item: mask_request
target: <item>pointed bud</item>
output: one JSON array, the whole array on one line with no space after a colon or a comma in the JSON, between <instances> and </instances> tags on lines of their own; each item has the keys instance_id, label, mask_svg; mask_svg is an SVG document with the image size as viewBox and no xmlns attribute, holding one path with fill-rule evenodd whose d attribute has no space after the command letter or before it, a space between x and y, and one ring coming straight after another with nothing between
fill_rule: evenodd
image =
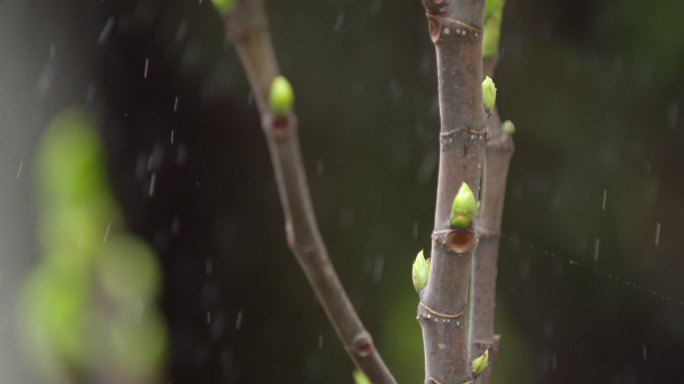
<instances>
[{"instance_id":1,"label":"pointed bud","mask_svg":"<svg viewBox=\"0 0 684 384\"><path fill-rule=\"evenodd\" d=\"M426 286L428 281L429 276L430 264L430 259L425 259L422 249L418 254L413 264L412 273L412 279L414 287L417 293L420 293L420 290Z\"/></svg>"},{"instance_id":2,"label":"pointed bud","mask_svg":"<svg viewBox=\"0 0 684 384\"><path fill-rule=\"evenodd\" d=\"M450 224L453 229L467 229L471 227L475 217L479 204L475 197L473 192L467 183L463 182L453 202L451 215L450 218Z\"/></svg>"},{"instance_id":3,"label":"pointed bud","mask_svg":"<svg viewBox=\"0 0 684 384\"><path fill-rule=\"evenodd\" d=\"M502 124L502 128L503 132L510 136L511 134L512 136L515 132L515 126L509 119Z\"/></svg>"},{"instance_id":4,"label":"pointed bud","mask_svg":"<svg viewBox=\"0 0 684 384\"><path fill-rule=\"evenodd\" d=\"M494 107L496 99L496 94L497 90L493 81L488 75L482 83L482 87L483 99L484 105L487 111L491 111Z\"/></svg>"},{"instance_id":5,"label":"pointed bud","mask_svg":"<svg viewBox=\"0 0 684 384\"><path fill-rule=\"evenodd\" d=\"M489 362L489 355L488 350L484 350L486 351L480 356L472 361L471 366L473 375L477 376L481 374L487 369Z\"/></svg>"},{"instance_id":6,"label":"pointed bud","mask_svg":"<svg viewBox=\"0 0 684 384\"><path fill-rule=\"evenodd\" d=\"M363 372L357 369L355 369L352 374L354 379L354 383L357 384L371 384L370 380L369 380Z\"/></svg>"},{"instance_id":7,"label":"pointed bud","mask_svg":"<svg viewBox=\"0 0 684 384\"><path fill-rule=\"evenodd\" d=\"M272 82L270 91L269 102L271 110L275 115L284 116L292 112L294 100L294 95L293 90L288 80L283 76L276 76Z\"/></svg>"},{"instance_id":8,"label":"pointed bud","mask_svg":"<svg viewBox=\"0 0 684 384\"><path fill-rule=\"evenodd\" d=\"M212 2L215 7L221 15L222 16L226 16L232 7L234 2L234 0L212 0Z\"/></svg>"}]
</instances>

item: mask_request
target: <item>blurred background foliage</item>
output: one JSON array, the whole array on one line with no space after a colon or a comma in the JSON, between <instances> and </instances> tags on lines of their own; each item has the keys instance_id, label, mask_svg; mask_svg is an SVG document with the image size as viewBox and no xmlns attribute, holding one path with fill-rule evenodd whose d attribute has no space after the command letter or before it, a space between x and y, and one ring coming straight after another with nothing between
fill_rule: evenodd
<instances>
[{"instance_id":1,"label":"blurred background foliage","mask_svg":"<svg viewBox=\"0 0 684 384\"><path fill-rule=\"evenodd\" d=\"M0 167L4 182L0 184L0 299L4 308L65 311L59 315L28 313L24 328L50 326L51 352L71 371L86 342L105 339L110 333L73 325L99 313L100 293L73 289L78 268L44 271L44 280L71 292L60 305L19 294L17 286L37 286L45 264L77 255L53 257L74 240L43 228L49 220L66 220L58 229L93 219L93 247L122 247L110 261L111 277L101 276L100 263L84 257L91 281L123 301L159 283L161 319L155 321L150 341L135 337L139 347L167 356L160 377L145 376L149 382L199 383L352 383L351 365L285 245L280 208L256 111L233 48L224 40L222 23L209 1L163 0L86 1L6 0L0 4L0 106ZM516 124L516 153L512 161L503 227L497 305L502 347L493 382L577 383L672 383L684 378L684 335L681 275L684 270L684 228L683 127L678 113L684 97L684 27L681 1L508 1L504 12L501 57L496 77L499 113ZM415 313L417 301L409 278L412 259L420 249L429 248L436 179L438 127L434 54L419 1L302 0L297 2L266 2L281 67L295 88L304 156L321 228L339 273L361 315L401 383L422 381L422 345ZM79 148L43 167L38 140L55 114L72 104L87 104L99 136L84 132L79 139L58 138L46 130L45 142L66 141ZM41 382L13 351L16 316L5 310L0 316L0 382ZM69 200L65 193L86 193L80 188L93 188L101 198L73 200L87 208L71 208L51 218L49 199ZM102 140L106 171L88 166L67 170L81 155L96 165L92 141ZM129 237L101 243L107 223L145 239L154 252ZM118 278L132 279L148 267L151 285L121 286ZM88 358L116 363L103 340ZM128 375L144 358L126 354ZM85 381L107 382L99 369ZM74 179L65 192L60 182L73 172ZM149 257L154 254L161 273L157 276ZM162 335L162 323L168 330L168 345ZM114 326L116 315L101 324ZM43 168L52 168L53 183Z\"/></svg>"},{"instance_id":2,"label":"blurred background foliage","mask_svg":"<svg viewBox=\"0 0 684 384\"><path fill-rule=\"evenodd\" d=\"M123 226L119 209L112 196L104 166L104 151L95 123L86 110L72 106L59 113L49 124L37 152L37 180L39 200L38 235L42 256L27 278L19 300L19 318L29 359L37 364L46 380L99 380L103 376L108 377L108 382L129 383L145 383L159 377L165 351L166 337L163 322L156 308L155 300L160 287L160 270L153 251L140 239L128 233Z\"/></svg>"}]
</instances>

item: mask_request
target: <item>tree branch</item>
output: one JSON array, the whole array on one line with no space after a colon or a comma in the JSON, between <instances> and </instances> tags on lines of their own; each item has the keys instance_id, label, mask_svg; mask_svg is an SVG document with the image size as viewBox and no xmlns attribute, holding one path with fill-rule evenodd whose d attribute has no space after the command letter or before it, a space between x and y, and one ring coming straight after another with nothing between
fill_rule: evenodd
<instances>
[{"instance_id":1,"label":"tree branch","mask_svg":"<svg viewBox=\"0 0 684 384\"><path fill-rule=\"evenodd\" d=\"M348 353L359 369L374 383L392 384L396 382L375 348L371 337L361 322L341 284L328 255L316 221L301 156L297 134L297 118L293 113L283 116L275 116L269 108L267 99L272 81L279 73L278 67L267 26L262 0L237 0L227 16L226 29L227 35L235 45L250 82L262 120L262 124L268 144L285 219L285 225L288 243Z\"/></svg>"},{"instance_id":2,"label":"tree branch","mask_svg":"<svg viewBox=\"0 0 684 384\"><path fill-rule=\"evenodd\" d=\"M495 107L488 120L490 132L485 152L485 165L483 177L482 206L476 221L476 226L480 239L473 263L471 290L471 339L473 356L478 356L489 350L490 361L489 368L475 379L477 384L484 384L488 382L490 374L499 351L499 336L495 334L496 280L502 218L509 164L514 151L514 145L511 135L503 131L498 111ZM504 1L499 1L496 9L490 14L485 26L496 38L489 41L492 55L483 59L484 74L493 78L498 62L499 37Z\"/></svg>"},{"instance_id":3,"label":"tree branch","mask_svg":"<svg viewBox=\"0 0 684 384\"><path fill-rule=\"evenodd\" d=\"M446 384L470 382L472 378L469 334L467 321L468 291L473 253L477 243L477 233L471 230L452 230L449 221L451 204L462 182L468 183L477 194L481 179L487 125L482 98L482 58L481 53L484 0L423 0L428 19L430 36L435 46L437 59L439 100L440 104L440 157L435 222L433 237L430 274L427 285L420 293L421 301L418 308L418 317L423 333L425 356L426 384L441 383Z\"/></svg>"}]
</instances>

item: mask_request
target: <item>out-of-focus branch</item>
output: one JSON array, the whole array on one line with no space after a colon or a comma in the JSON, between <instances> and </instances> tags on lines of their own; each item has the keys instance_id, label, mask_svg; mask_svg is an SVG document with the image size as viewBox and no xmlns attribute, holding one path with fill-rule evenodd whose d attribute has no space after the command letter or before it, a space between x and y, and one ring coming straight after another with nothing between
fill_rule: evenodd
<instances>
[{"instance_id":1,"label":"out-of-focus branch","mask_svg":"<svg viewBox=\"0 0 684 384\"><path fill-rule=\"evenodd\" d=\"M274 79L280 74L267 26L267 21L261 0L236 0L226 15L226 34L234 43L249 79L260 114L271 157L285 219L285 225L288 243L348 353L359 369L374 383L392 384L396 382L377 351L370 335L361 322L341 284L329 257L317 225L301 156L297 134L297 117L292 111L276 111L269 105L268 98Z\"/></svg>"}]
</instances>

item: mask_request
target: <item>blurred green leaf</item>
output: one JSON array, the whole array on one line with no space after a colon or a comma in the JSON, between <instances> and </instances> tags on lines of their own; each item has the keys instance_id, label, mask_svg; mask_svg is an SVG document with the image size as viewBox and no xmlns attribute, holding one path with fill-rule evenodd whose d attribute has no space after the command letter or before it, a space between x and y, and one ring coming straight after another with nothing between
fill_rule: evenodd
<instances>
[{"instance_id":1,"label":"blurred green leaf","mask_svg":"<svg viewBox=\"0 0 684 384\"><path fill-rule=\"evenodd\" d=\"M135 301L139 298L152 299L156 296L160 286L161 274L152 250L144 243L136 237L129 235L116 235L103 244L96 268L97 275L106 293L118 302L123 303Z\"/></svg>"},{"instance_id":2,"label":"blurred green leaf","mask_svg":"<svg viewBox=\"0 0 684 384\"><path fill-rule=\"evenodd\" d=\"M153 311L146 311L137 319L113 319L108 324L107 339L115 365L126 372L133 375L147 377L154 375L162 365L166 352L166 330L163 320Z\"/></svg>"},{"instance_id":3,"label":"blurred green leaf","mask_svg":"<svg viewBox=\"0 0 684 384\"><path fill-rule=\"evenodd\" d=\"M27 281L21 300L22 325L32 353L43 367L48 365L49 360L61 361L70 367L81 368L86 365L88 357L87 333L89 318L88 282L85 275L76 273L64 274L54 268L54 264L44 263L37 267Z\"/></svg>"},{"instance_id":4,"label":"blurred green leaf","mask_svg":"<svg viewBox=\"0 0 684 384\"><path fill-rule=\"evenodd\" d=\"M90 199L108 195L102 145L98 134L93 127L95 122L84 109L77 107L71 107L57 115L49 125L43 138L39 149L37 173L41 202L47 204L81 203Z\"/></svg>"}]
</instances>

